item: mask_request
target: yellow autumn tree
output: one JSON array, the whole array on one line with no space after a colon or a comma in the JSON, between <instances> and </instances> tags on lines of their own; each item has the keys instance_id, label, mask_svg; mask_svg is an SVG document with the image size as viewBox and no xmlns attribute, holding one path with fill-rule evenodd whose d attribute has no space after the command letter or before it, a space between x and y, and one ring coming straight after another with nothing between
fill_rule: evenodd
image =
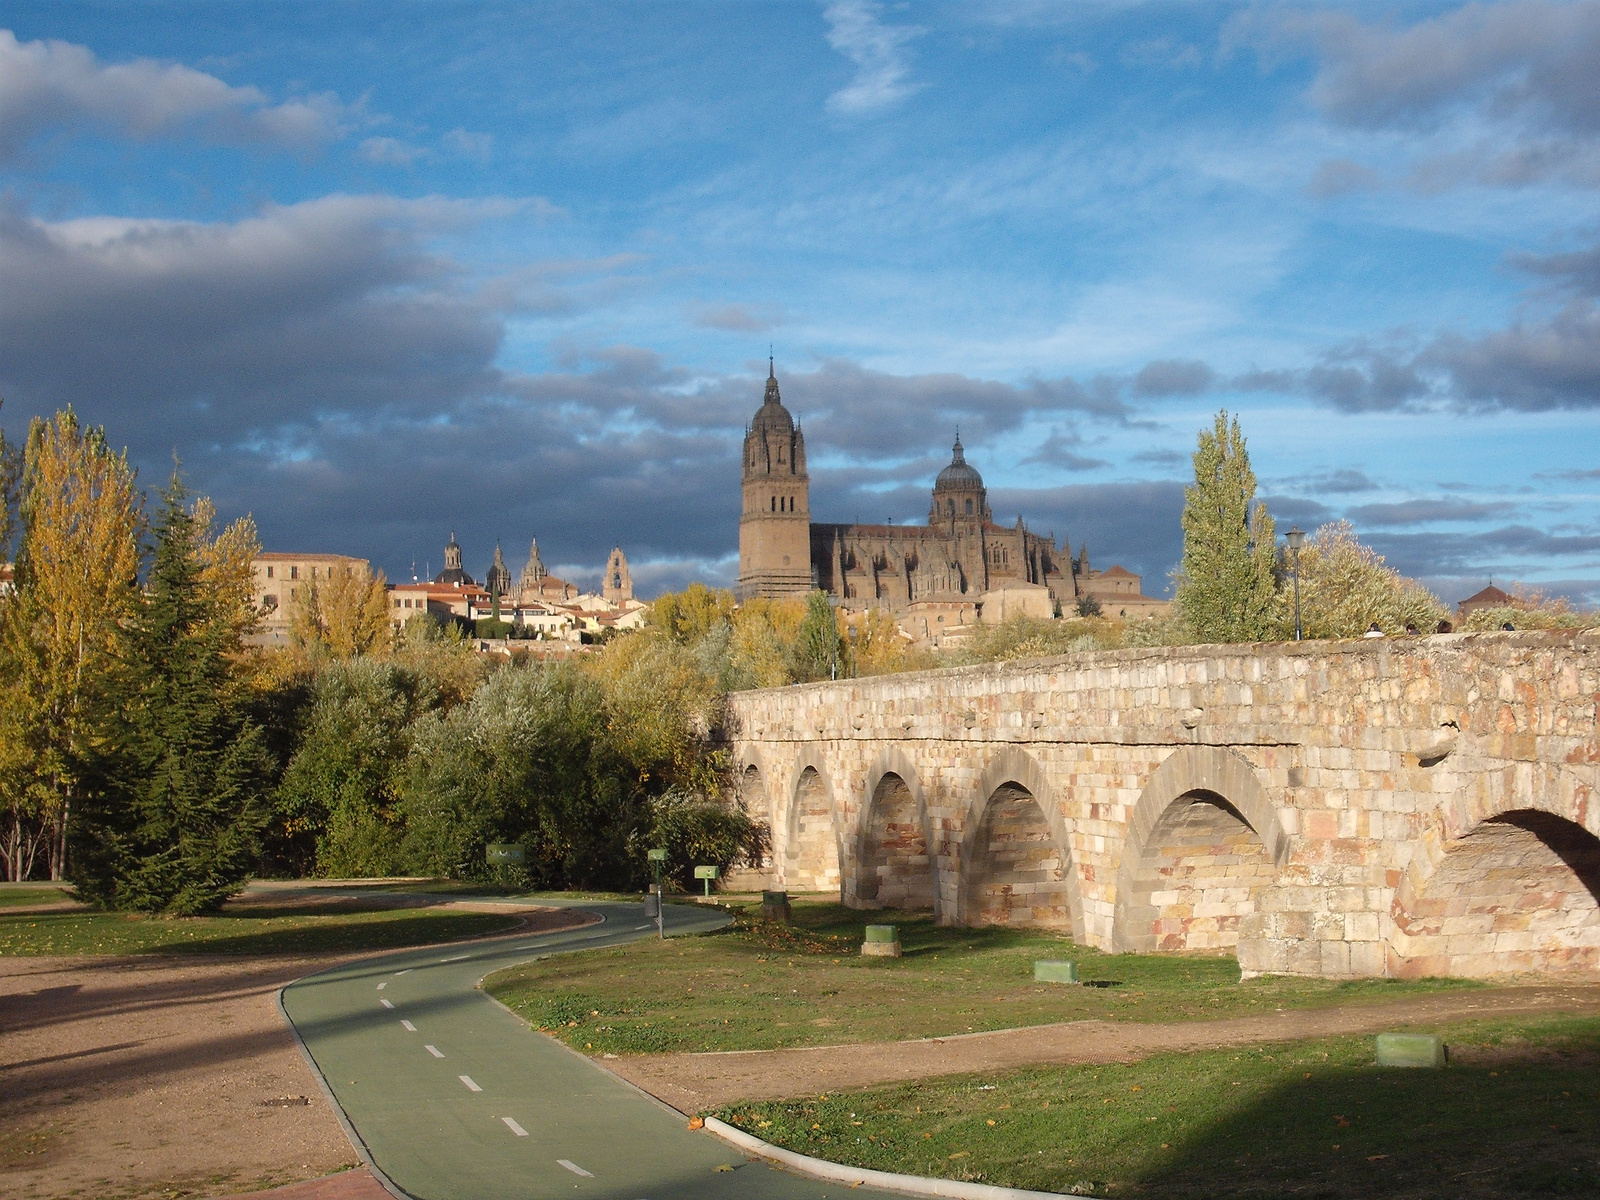
<instances>
[{"instance_id":1,"label":"yellow autumn tree","mask_svg":"<svg viewBox=\"0 0 1600 1200\"><path fill-rule=\"evenodd\" d=\"M387 653L393 642L385 577L381 571L371 575L363 568L343 566L331 568L325 578L311 580L298 588L291 612L290 639L300 649L339 660Z\"/></svg>"},{"instance_id":2,"label":"yellow autumn tree","mask_svg":"<svg viewBox=\"0 0 1600 1200\"><path fill-rule=\"evenodd\" d=\"M218 613L224 613L237 639L242 639L258 629L260 617L253 604L252 562L262 552L259 534L252 516L246 514L214 534L216 507L208 497L199 497L192 506L191 515L195 522L196 553L201 567L200 581L215 595Z\"/></svg>"},{"instance_id":3,"label":"yellow autumn tree","mask_svg":"<svg viewBox=\"0 0 1600 1200\"><path fill-rule=\"evenodd\" d=\"M111 450L102 429L83 426L70 408L49 419L33 420L24 453L20 489L20 537L15 568L15 591L5 606L0 641L0 791L8 815L7 871L14 879L27 872L35 855L46 855L51 879L64 878L68 835L82 767L95 737L95 712L118 631L137 603L143 509L127 454Z\"/></svg>"}]
</instances>

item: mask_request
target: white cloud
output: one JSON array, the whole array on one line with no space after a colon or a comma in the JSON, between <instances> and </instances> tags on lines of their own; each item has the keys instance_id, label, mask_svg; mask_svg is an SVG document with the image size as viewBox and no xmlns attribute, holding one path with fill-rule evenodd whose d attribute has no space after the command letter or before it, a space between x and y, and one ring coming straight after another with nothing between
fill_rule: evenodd
<instances>
[{"instance_id":1,"label":"white cloud","mask_svg":"<svg viewBox=\"0 0 1600 1200\"><path fill-rule=\"evenodd\" d=\"M487 161L492 154L494 138L491 134L471 131L458 127L446 133L441 140L446 149L457 154L482 161Z\"/></svg>"},{"instance_id":2,"label":"white cloud","mask_svg":"<svg viewBox=\"0 0 1600 1200\"><path fill-rule=\"evenodd\" d=\"M376 164L409 167L418 160L429 156L425 149L392 137L371 137L362 141L358 149L358 156L364 160Z\"/></svg>"},{"instance_id":3,"label":"white cloud","mask_svg":"<svg viewBox=\"0 0 1600 1200\"><path fill-rule=\"evenodd\" d=\"M193 134L211 141L235 144L271 144L303 150L339 136L344 106L328 94L272 105L258 87L235 87L208 73L146 58L118 64L102 64L87 47L60 41L19 41L11 31L0 29L0 160L18 153L32 138L46 130L83 124L97 125L137 139Z\"/></svg>"},{"instance_id":4,"label":"white cloud","mask_svg":"<svg viewBox=\"0 0 1600 1200\"><path fill-rule=\"evenodd\" d=\"M926 31L918 27L885 25L881 22L882 6L869 0L838 0L823 11L829 26L828 41L833 48L857 66L856 75L850 83L830 96L827 105L831 111L848 114L860 114L887 108L910 94L919 86L908 82L909 68L904 47Z\"/></svg>"}]
</instances>

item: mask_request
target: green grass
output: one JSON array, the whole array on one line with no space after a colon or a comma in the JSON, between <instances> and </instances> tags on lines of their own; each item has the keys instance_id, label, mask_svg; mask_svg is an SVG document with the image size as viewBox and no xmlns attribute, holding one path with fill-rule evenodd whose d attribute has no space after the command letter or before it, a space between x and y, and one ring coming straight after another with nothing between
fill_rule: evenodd
<instances>
[{"instance_id":1,"label":"green grass","mask_svg":"<svg viewBox=\"0 0 1600 1200\"><path fill-rule=\"evenodd\" d=\"M0 955L10 956L157 953L199 953L233 955L263 955L388 949L464 938L516 926L515 918L493 914L443 913L420 908L355 913L343 908L320 911L313 907L288 911L256 908L209 917L166 918L114 913L72 912L18 916L0 915Z\"/></svg>"},{"instance_id":2,"label":"green grass","mask_svg":"<svg viewBox=\"0 0 1600 1200\"><path fill-rule=\"evenodd\" d=\"M0 909L11 907L35 906L63 902L73 899L72 895L62 886L46 884L9 885L0 889Z\"/></svg>"},{"instance_id":3,"label":"green grass","mask_svg":"<svg viewBox=\"0 0 1600 1200\"><path fill-rule=\"evenodd\" d=\"M1600 1195L1600 1017L1474 1022L1442 1028L1453 1062L1444 1070L1403 1070L1373 1066L1374 1038L1352 1037L1153 1057L1136 1064L1038 1069L841 1093L802 1102L742 1104L715 1114L777 1145L851 1165L1040 1190L1163 1198L1265 1197L1502 1198Z\"/></svg>"},{"instance_id":4,"label":"green grass","mask_svg":"<svg viewBox=\"0 0 1600 1200\"><path fill-rule=\"evenodd\" d=\"M1463 981L1326 980L1278 977L1241 982L1233 957L1105 954L1046 933L937 927L927 915L855 912L835 903L794 903L794 924L788 927L744 919L719 933L553 957L498 973L485 982L490 993L534 1024L596 1054L758 1049L943 1035L1092 1018L1122 1021L1180 1021L1379 1000L1413 993L1477 986ZM899 925L905 955L899 959L862 959L858 952L867 920ZM1038 958L1075 958L1086 987L1032 983L1032 961Z\"/></svg>"}]
</instances>

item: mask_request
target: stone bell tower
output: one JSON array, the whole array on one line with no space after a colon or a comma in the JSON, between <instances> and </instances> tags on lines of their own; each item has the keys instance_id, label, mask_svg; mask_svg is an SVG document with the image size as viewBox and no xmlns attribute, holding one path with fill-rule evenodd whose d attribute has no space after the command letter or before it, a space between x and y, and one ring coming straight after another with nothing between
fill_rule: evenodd
<instances>
[{"instance_id":1,"label":"stone bell tower","mask_svg":"<svg viewBox=\"0 0 1600 1200\"><path fill-rule=\"evenodd\" d=\"M771 597L803 593L812 587L810 541L809 482L806 470L803 434L782 403L774 367L770 361L764 401L748 427L744 441L742 471L742 511L740 521L740 567L737 592L741 600L757 596Z\"/></svg>"},{"instance_id":2,"label":"stone bell tower","mask_svg":"<svg viewBox=\"0 0 1600 1200\"><path fill-rule=\"evenodd\" d=\"M626 557L618 545L613 549L607 563L602 581L602 598L615 605L633 599L633 587Z\"/></svg>"}]
</instances>

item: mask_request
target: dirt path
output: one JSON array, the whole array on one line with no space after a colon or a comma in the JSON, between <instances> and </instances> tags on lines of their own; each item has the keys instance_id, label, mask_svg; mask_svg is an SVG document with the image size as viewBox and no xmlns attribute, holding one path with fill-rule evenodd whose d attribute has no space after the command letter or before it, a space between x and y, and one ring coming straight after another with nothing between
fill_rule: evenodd
<instances>
[{"instance_id":1,"label":"dirt path","mask_svg":"<svg viewBox=\"0 0 1600 1200\"><path fill-rule=\"evenodd\" d=\"M275 1006L274 992L292 980L360 953L259 958L147 955L106 958L0 958L0 1198L22 1200L70 1197L213 1196L325 1176L356 1165L356 1156ZM522 913L530 930L547 931L587 922L579 911L541 909ZM306 1198L362 1194L337 1190L360 1186L360 1172L341 1177L335 1191L306 1191Z\"/></svg>"},{"instance_id":2,"label":"dirt path","mask_svg":"<svg viewBox=\"0 0 1600 1200\"><path fill-rule=\"evenodd\" d=\"M779 1050L630 1056L602 1062L605 1067L686 1114L735 1102L777 1099L954 1074L999 1071L1037 1065L1135 1061L1156 1053L1382 1031L1484 1017L1536 1013L1600 1013L1600 985L1501 988L1402 998L1394 1001L1217 1020L1147 1024L1085 1021L901 1042L826 1046Z\"/></svg>"}]
</instances>

